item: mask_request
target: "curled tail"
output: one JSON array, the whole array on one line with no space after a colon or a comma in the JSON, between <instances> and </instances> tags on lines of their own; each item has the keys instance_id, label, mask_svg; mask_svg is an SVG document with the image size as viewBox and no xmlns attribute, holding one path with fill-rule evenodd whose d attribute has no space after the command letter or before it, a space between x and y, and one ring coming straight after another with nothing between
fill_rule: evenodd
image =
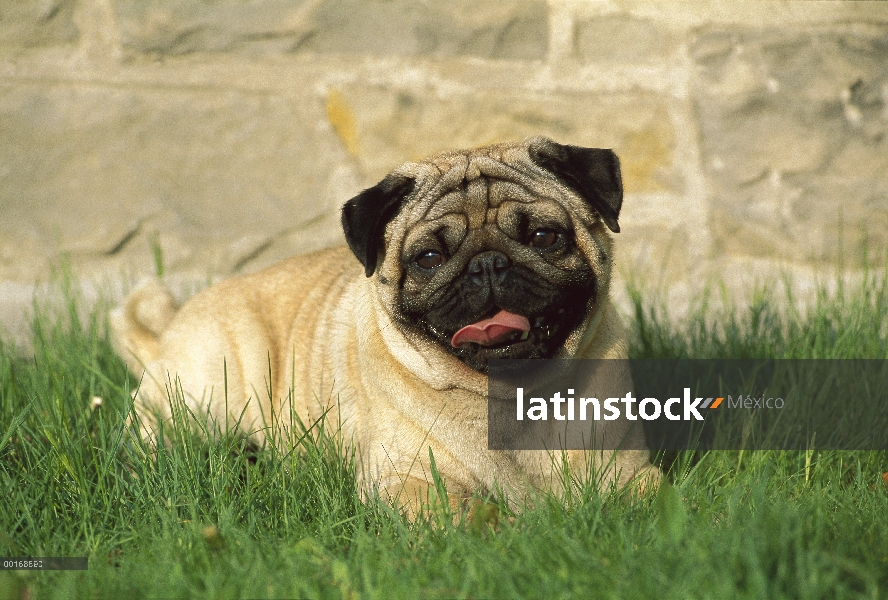
<instances>
[{"instance_id":1,"label":"curled tail","mask_svg":"<svg viewBox=\"0 0 888 600\"><path fill-rule=\"evenodd\" d=\"M139 375L148 364L158 359L160 354L160 337L169 325L179 308L171 293L157 279L146 282L133 291L119 307L113 310L109 316L113 343L116 351L124 360L131 371Z\"/></svg>"}]
</instances>

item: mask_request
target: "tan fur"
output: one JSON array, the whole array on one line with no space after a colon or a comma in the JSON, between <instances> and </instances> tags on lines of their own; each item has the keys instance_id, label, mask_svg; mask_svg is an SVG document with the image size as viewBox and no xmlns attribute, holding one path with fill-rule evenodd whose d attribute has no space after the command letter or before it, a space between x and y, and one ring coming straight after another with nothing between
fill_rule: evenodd
<instances>
[{"instance_id":1,"label":"tan fur","mask_svg":"<svg viewBox=\"0 0 888 600\"><path fill-rule=\"evenodd\" d=\"M261 442L271 414L288 413L288 396L297 414L308 424L329 409L345 440L358 446L361 464L361 490L376 488L417 510L428 495L430 480L429 447L455 506L478 490L506 489L518 500L531 489L553 490L559 488L558 464L544 451L487 451L487 379L427 339L398 326L393 317L397 299L392 283L401 277L397 248L439 205L448 179L482 181L484 175L522 181L526 189L550 196L579 220L584 213L575 196L548 180L542 181L528 164L526 145L505 145L463 153L449 153L399 169L417 179L418 198L391 223L386 231L386 252L374 277L366 278L362 267L346 247L291 258L261 272L224 281L196 295L177 311L169 292L155 281L134 291L112 318L117 347L135 374L146 373L135 402L148 436L153 433L148 414L156 410L168 419L167 384L178 377L194 414L208 414L222 424L233 421L245 407L241 430ZM568 340L565 356L592 358L626 358L626 333L607 295L612 242L600 223L584 226L578 244L584 244L602 282L601 297L582 330ZM572 468L581 473L593 462L605 471L605 480L623 484L642 473L655 480L644 451L594 453L573 451L566 453ZM471 230L496 217L487 202L496 195L469 184L469 198L462 199ZM618 422L616 435L629 431L626 422ZM608 258L601 263L601 249Z\"/></svg>"}]
</instances>

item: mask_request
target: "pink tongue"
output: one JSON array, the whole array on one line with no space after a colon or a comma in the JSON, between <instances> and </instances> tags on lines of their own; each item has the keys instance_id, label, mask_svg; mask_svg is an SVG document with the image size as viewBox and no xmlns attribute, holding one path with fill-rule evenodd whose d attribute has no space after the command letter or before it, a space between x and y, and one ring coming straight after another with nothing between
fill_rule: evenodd
<instances>
[{"instance_id":1,"label":"pink tongue","mask_svg":"<svg viewBox=\"0 0 888 600\"><path fill-rule=\"evenodd\" d=\"M530 323L526 317L502 310L500 312L488 319L463 327L454 334L451 343L453 347L459 347L466 343L472 342L487 346L496 344L502 341L513 332L518 331L526 332L530 331Z\"/></svg>"}]
</instances>

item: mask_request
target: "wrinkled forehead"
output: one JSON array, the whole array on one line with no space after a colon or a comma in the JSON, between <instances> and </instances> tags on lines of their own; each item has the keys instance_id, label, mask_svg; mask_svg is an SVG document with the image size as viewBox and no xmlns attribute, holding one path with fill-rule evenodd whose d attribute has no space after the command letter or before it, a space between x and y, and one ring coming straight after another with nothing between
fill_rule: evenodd
<instances>
[{"instance_id":1,"label":"wrinkled forehead","mask_svg":"<svg viewBox=\"0 0 888 600\"><path fill-rule=\"evenodd\" d=\"M549 173L530 161L526 148L491 147L476 152L444 154L422 163L406 163L396 172L414 178L416 182L412 199L403 212L403 223L407 225L439 219L449 214L459 213L468 216L470 221L483 218L490 209L497 209L505 202L529 203L548 198L561 204L569 203L571 194Z\"/></svg>"}]
</instances>

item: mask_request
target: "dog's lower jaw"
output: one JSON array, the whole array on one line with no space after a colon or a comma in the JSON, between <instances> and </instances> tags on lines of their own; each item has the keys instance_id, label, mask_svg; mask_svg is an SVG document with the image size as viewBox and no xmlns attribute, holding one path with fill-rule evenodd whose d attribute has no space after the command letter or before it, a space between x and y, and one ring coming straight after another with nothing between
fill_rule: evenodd
<instances>
[{"instance_id":1,"label":"dog's lower jaw","mask_svg":"<svg viewBox=\"0 0 888 600\"><path fill-rule=\"evenodd\" d=\"M486 346L471 342L454 349L451 343L452 336L442 332L420 319L420 335L424 335L434 340L442 349L455 357L473 370L482 374L488 374L488 361L494 359L548 359L561 357L566 341L580 328L585 325L582 319L574 319L543 323L535 327L525 334L515 333L517 339L509 343Z\"/></svg>"}]
</instances>

